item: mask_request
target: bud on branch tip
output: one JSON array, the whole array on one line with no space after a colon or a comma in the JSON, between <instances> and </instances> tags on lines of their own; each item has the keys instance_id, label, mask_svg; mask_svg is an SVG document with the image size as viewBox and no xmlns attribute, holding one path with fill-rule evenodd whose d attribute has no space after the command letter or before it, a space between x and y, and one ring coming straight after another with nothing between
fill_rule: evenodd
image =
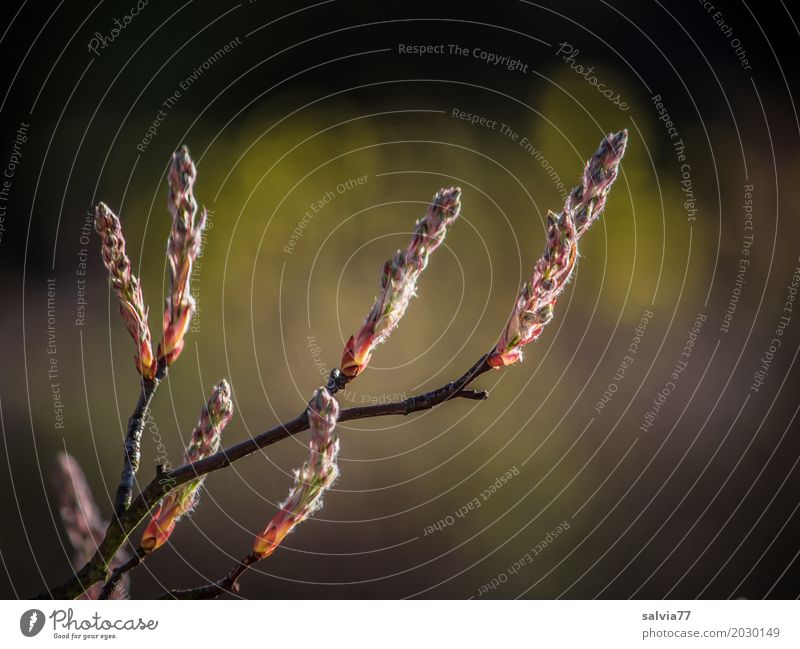
<instances>
[{"instance_id":1,"label":"bud on branch tip","mask_svg":"<svg viewBox=\"0 0 800 649\"><path fill-rule=\"evenodd\" d=\"M183 457L183 463L188 464L199 461L216 453L220 445L221 433L233 416L233 406L230 387L224 379L214 387L211 396L201 413ZM179 519L193 509L197 502L199 491L205 476L201 477L181 485L165 496L155 511L143 534L140 545L144 552L149 553L164 544L168 539Z\"/></svg>"},{"instance_id":2,"label":"bud on branch tip","mask_svg":"<svg viewBox=\"0 0 800 649\"><path fill-rule=\"evenodd\" d=\"M108 206L101 202L95 208L95 228L102 239L101 251L103 262L107 269L111 287L117 294L121 316L128 331L134 340L137 349L135 357L136 367L144 379L153 379L156 373L156 362L154 358L148 321L148 310L144 303L141 287L138 279L131 271L131 265L125 249L125 242L119 219Z\"/></svg>"},{"instance_id":3,"label":"bud on branch tip","mask_svg":"<svg viewBox=\"0 0 800 649\"><path fill-rule=\"evenodd\" d=\"M581 184L572 189L560 214L549 213L547 219L547 244L544 252L535 265L532 278L523 284L508 322L495 348L486 360L493 368L512 364L522 359L522 347L539 337L545 325L552 319L555 303L571 277L577 259L577 242L584 233L600 216L605 206L607 195L618 174L619 165L624 154L628 135L626 129L614 134L609 134L586 165Z\"/></svg>"},{"instance_id":4,"label":"bud on branch tip","mask_svg":"<svg viewBox=\"0 0 800 649\"><path fill-rule=\"evenodd\" d=\"M169 190L168 207L172 216L172 229L168 240L167 255L169 263L170 279L163 320L163 338L158 349L158 359L169 366L180 354L184 345L184 337L195 309L195 304L190 285L193 265L201 250L202 235L206 222L206 210L199 211L194 195L194 185L197 173L187 147L183 146L173 156L168 176Z\"/></svg>"},{"instance_id":5,"label":"bud on branch tip","mask_svg":"<svg viewBox=\"0 0 800 649\"><path fill-rule=\"evenodd\" d=\"M348 340L341 360L341 372L348 379L353 379L365 369L376 346L385 341L396 327L406 310L410 300L416 293L417 280L427 265L429 256L444 241L448 227L459 217L461 206L461 188L454 187L438 191L428 207L426 215L417 221L410 242L404 250L399 250L384 265L380 281L380 292L361 329Z\"/></svg>"},{"instance_id":6,"label":"bud on branch tip","mask_svg":"<svg viewBox=\"0 0 800 649\"><path fill-rule=\"evenodd\" d=\"M323 386L315 391L307 410L311 435L309 446L309 454L301 469L294 472L294 485L287 498L280 505L281 509L256 538L253 547L252 556L256 561L270 556L289 532L321 507L323 495L332 485L338 476L338 467L336 462L339 450L339 441L335 429L339 411L338 403Z\"/></svg>"}]
</instances>

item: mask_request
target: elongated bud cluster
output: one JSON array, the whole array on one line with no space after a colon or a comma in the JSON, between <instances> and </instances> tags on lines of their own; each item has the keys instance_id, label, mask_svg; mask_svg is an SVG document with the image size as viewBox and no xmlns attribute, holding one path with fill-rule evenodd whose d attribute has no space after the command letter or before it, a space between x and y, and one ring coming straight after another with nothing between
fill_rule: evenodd
<instances>
[{"instance_id":1,"label":"elongated bud cluster","mask_svg":"<svg viewBox=\"0 0 800 649\"><path fill-rule=\"evenodd\" d=\"M95 550L104 533L105 524L102 520L84 473L77 461L65 452L59 452L56 470L53 475L53 481L59 501L59 512L71 544L76 552L76 564L87 560Z\"/></svg>"},{"instance_id":2,"label":"elongated bud cluster","mask_svg":"<svg viewBox=\"0 0 800 649\"><path fill-rule=\"evenodd\" d=\"M444 241L448 228L459 215L461 207L461 188L455 187L438 191L428 208L426 215L417 221L412 238L406 249L400 250L384 264L380 282L380 292L361 329L348 340L341 360L341 372L349 379L354 378L365 369L376 346L385 341L396 327L406 310L410 300L416 293L417 280L427 264L429 256Z\"/></svg>"},{"instance_id":3,"label":"elongated bud cluster","mask_svg":"<svg viewBox=\"0 0 800 649\"><path fill-rule=\"evenodd\" d=\"M339 441L335 431L339 410L338 403L323 386L315 391L308 408L308 415L311 434L308 458L300 470L294 472L294 485L288 497L281 505L280 511L256 538L253 547L253 556L256 560L265 558L271 555L288 533L322 506L322 498L325 491L330 488L338 476L338 467L336 462L339 450Z\"/></svg>"},{"instance_id":4,"label":"elongated bud cluster","mask_svg":"<svg viewBox=\"0 0 800 649\"><path fill-rule=\"evenodd\" d=\"M214 387L211 396L202 411L183 457L183 463L189 464L213 455L219 449L221 433L233 416L233 406L230 387L224 379ZM199 491L205 476L201 476L196 479L179 486L164 497L158 506L144 532L140 543L142 550L149 553L161 546L167 541L180 517L191 511L197 502Z\"/></svg>"},{"instance_id":5,"label":"elongated bud cluster","mask_svg":"<svg viewBox=\"0 0 800 649\"><path fill-rule=\"evenodd\" d=\"M558 297L570 279L576 263L578 240L599 217L605 206L607 195L618 174L619 165L624 154L627 141L627 130L606 137L585 168L581 184L571 191L560 214L549 213L547 219L547 244L544 252L535 265L532 278L522 286L509 320L495 348L486 361L492 366L497 367L513 364L522 358L522 347L539 337L544 327L553 318L553 310Z\"/></svg>"},{"instance_id":6,"label":"elongated bud cluster","mask_svg":"<svg viewBox=\"0 0 800 649\"><path fill-rule=\"evenodd\" d=\"M191 294L190 284L193 265L201 249L202 235L206 222L206 211L199 212L193 189L196 177L196 169L187 147L183 146L173 156L168 176L169 190L168 206L172 216L172 228L168 242L167 255L169 263L170 279L163 320L163 338L158 350L158 358L168 366L180 355L184 345L184 337L195 309L195 302Z\"/></svg>"},{"instance_id":7,"label":"elongated bud cluster","mask_svg":"<svg viewBox=\"0 0 800 649\"><path fill-rule=\"evenodd\" d=\"M131 265L125 249L125 242L119 219L102 201L95 209L95 227L102 240L101 250L103 262L107 269L111 287L117 294L121 316L128 331L136 344L135 362L139 373L146 379L153 379L156 373L156 361L154 357L148 320L148 310L144 303L142 292L139 281L131 271Z\"/></svg>"},{"instance_id":8,"label":"elongated bud cluster","mask_svg":"<svg viewBox=\"0 0 800 649\"><path fill-rule=\"evenodd\" d=\"M57 464L52 477L55 492L58 496L59 512L63 525L74 551L73 566L77 567L86 563L96 551L105 534L108 523L101 518L100 512L90 488L84 472L75 458L65 452L59 452L57 460ZM80 599L97 599L103 585L98 583L88 588ZM120 583L120 588L114 590L110 596L111 600L120 598L127 589L129 575L125 575ZM115 556L109 567L113 569L128 559L128 554L123 550Z\"/></svg>"}]
</instances>

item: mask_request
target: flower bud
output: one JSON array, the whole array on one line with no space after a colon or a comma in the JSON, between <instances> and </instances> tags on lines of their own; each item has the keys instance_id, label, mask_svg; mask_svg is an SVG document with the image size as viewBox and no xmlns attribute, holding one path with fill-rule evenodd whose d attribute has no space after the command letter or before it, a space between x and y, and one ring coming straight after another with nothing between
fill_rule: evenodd
<instances>
[{"instance_id":1,"label":"flower bud","mask_svg":"<svg viewBox=\"0 0 800 649\"><path fill-rule=\"evenodd\" d=\"M102 238L101 251L103 262L108 272L110 285L117 295L122 319L136 345L135 364L142 377L146 379L153 379L156 373L156 362L154 358L148 321L148 310L144 302L139 280L132 274L130 261L126 253L126 246L119 219L108 206L101 202L95 209L95 229Z\"/></svg>"},{"instance_id":2,"label":"flower bud","mask_svg":"<svg viewBox=\"0 0 800 649\"><path fill-rule=\"evenodd\" d=\"M196 307L190 285L193 265L201 250L202 238L207 216L205 209L198 214L198 207L194 195L194 185L196 178L196 168L187 147L183 146L174 154L168 175L169 191L168 207L172 216L172 228L168 242L167 255L169 264L170 280L163 320L163 337L158 349L158 358L166 365L170 365L180 354L184 346L184 338Z\"/></svg>"},{"instance_id":3,"label":"flower bud","mask_svg":"<svg viewBox=\"0 0 800 649\"><path fill-rule=\"evenodd\" d=\"M262 559L271 555L287 534L321 507L323 495L332 485L338 476L337 458L339 449L339 442L335 430L339 410L338 403L323 386L316 390L307 410L311 435L309 446L309 455L301 469L294 472L294 485L287 498L280 504L280 510L256 538L253 547L253 556L257 559Z\"/></svg>"},{"instance_id":4,"label":"flower bud","mask_svg":"<svg viewBox=\"0 0 800 649\"><path fill-rule=\"evenodd\" d=\"M389 337L405 313L411 298L416 294L417 281L422 271L426 268L430 254L438 248L445 239L447 228L459 217L461 189L455 187L438 191L429 206L425 217L417 221L410 242L404 250L398 250L394 256L385 263L381 274L379 294L361 329L348 340L341 361L341 372L349 379L353 379L365 369L375 348Z\"/></svg>"},{"instance_id":5,"label":"flower bud","mask_svg":"<svg viewBox=\"0 0 800 649\"><path fill-rule=\"evenodd\" d=\"M524 284L518 296L508 322L495 348L486 360L490 366L497 367L512 364L522 359L522 347L539 337L544 327L552 318L555 303L571 277L577 259L577 242L590 225L598 219L605 206L606 198L611 186L616 179L627 141L627 131L623 130L605 138L585 168L581 184L571 191L560 214L549 213L547 219L547 244L544 252L534 267L534 272L530 281Z\"/></svg>"},{"instance_id":6,"label":"flower bud","mask_svg":"<svg viewBox=\"0 0 800 649\"><path fill-rule=\"evenodd\" d=\"M233 416L233 406L229 384L224 379L214 387L211 396L201 413L183 457L183 464L189 464L213 455L219 449L221 433ZM179 519L193 509L199 496L199 490L206 476L201 476L196 479L178 486L164 497L155 510L143 534L140 545L145 552L152 552L167 541Z\"/></svg>"}]
</instances>

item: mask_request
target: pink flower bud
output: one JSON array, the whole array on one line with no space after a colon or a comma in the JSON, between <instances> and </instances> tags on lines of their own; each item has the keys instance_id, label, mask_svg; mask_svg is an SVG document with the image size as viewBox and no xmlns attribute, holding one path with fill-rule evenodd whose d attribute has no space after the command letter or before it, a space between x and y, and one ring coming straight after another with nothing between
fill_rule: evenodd
<instances>
[{"instance_id":1,"label":"pink flower bud","mask_svg":"<svg viewBox=\"0 0 800 649\"><path fill-rule=\"evenodd\" d=\"M323 495L332 485L338 476L338 467L336 463L339 449L339 443L335 428L339 412L338 403L323 386L316 390L307 410L311 435L308 458L301 468L295 471L294 486L278 512L254 541L253 554L256 559L262 559L271 555L288 533L321 507Z\"/></svg>"},{"instance_id":2,"label":"pink flower bud","mask_svg":"<svg viewBox=\"0 0 800 649\"><path fill-rule=\"evenodd\" d=\"M201 413L183 457L183 464L193 463L216 453L220 444L221 433L233 416L233 405L229 384L223 379L213 390L211 396ZM164 497L153 513L150 521L144 531L140 545L145 552L151 552L166 542L180 518L192 510L196 504L205 475L177 487Z\"/></svg>"},{"instance_id":3,"label":"pink flower bud","mask_svg":"<svg viewBox=\"0 0 800 649\"><path fill-rule=\"evenodd\" d=\"M345 347L341 362L341 372L349 379L353 379L365 369L375 348L387 339L397 326L404 314L412 297L416 294L417 281L422 271L426 268L430 254L439 247L445 238L448 228L460 214L460 188L455 187L438 191L428 208L426 216L417 221L411 240L405 250L400 250L384 264L380 282L380 293L360 330L349 339Z\"/></svg>"},{"instance_id":4,"label":"pink flower bud","mask_svg":"<svg viewBox=\"0 0 800 649\"><path fill-rule=\"evenodd\" d=\"M201 250L202 236L207 216L205 210L198 214L198 207L194 195L194 185L196 178L196 169L187 147L183 146L173 156L168 178L170 192L168 206L172 216L172 228L168 242L167 254L169 263L170 281L163 321L163 338L158 349L158 358L168 366L180 355L184 345L184 338L195 309L195 302L191 294L191 277L193 265Z\"/></svg>"},{"instance_id":5,"label":"pink flower bud","mask_svg":"<svg viewBox=\"0 0 800 649\"><path fill-rule=\"evenodd\" d=\"M136 344L135 365L144 379L153 379L156 372L156 362L154 358L148 321L148 310L145 305L139 281L131 271L131 265L125 249L125 242L119 218L102 202L97 205L95 212L95 228L102 239L101 252L103 261L108 271L110 284L118 298L120 311L124 324Z\"/></svg>"},{"instance_id":6,"label":"pink flower bud","mask_svg":"<svg viewBox=\"0 0 800 649\"><path fill-rule=\"evenodd\" d=\"M606 198L611 186L616 179L627 141L627 130L607 136L586 166L581 185L574 188L566 199L564 208L560 214L549 213L547 220L547 243L544 253L536 263L531 280L524 284L518 296L508 322L495 348L486 361L493 367L499 367L512 364L523 358L522 347L539 337L545 325L552 319L555 303L571 277L576 263L578 240L593 222L598 219L605 206Z\"/></svg>"}]
</instances>

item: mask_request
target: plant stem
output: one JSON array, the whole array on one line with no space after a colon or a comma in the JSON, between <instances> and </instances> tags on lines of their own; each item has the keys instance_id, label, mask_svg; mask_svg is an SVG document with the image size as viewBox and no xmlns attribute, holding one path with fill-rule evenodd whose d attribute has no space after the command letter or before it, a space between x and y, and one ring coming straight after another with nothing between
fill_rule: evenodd
<instances>
[{"instance_id":1,"label":"plant stem","mask_svg":"<svg viewBox=\"0 0 800 649\"><path fill-rule=\"evenodd\" d=\"M391 414L407 415L411 413L432 408L454 397L482 400L488 398L488 393L481 391L465 390L465 386L490 368L486 361L489 355L485 355L460 378L436 390L389 405L394 407L390 411L376 412L374 406L355 408L341 411L338 421ZM259 559L251 554L242 559L227 576L211 584L190 589L169 591L162 599L213 599L227 592L239 592L238 577L250 566ZM329 386L336 383L336 376L332 372Z\"/></svg>"},{"instance_id":2,"label":"plant stem","mask_svg":"<svg viewBox=\"0 0 800 649\"><path fill-rule=\"evenodd\" d=\"M119 582L126 573L132 569L138 567L143 561L146 555L140 547L133 556L114 570L102 589L98 599L104 600L108 599L113 592Z\"/></svg>"},{"instance_id":3,"label":"plant stem","mask_svg":"<svg viewBox=\"0 0 800 649\"><path fill-rule=\"evenodd\" d=\"M122 514L111 521L101 542L92 558L76 573L64 583L39 594L36 599L72 599L80 595L94 583L111 578L108 567L121 546L154 506L168 493L178 486L198 477L227 467L232 463L278 441L308 429L306 409L300 415L250 439L232 446L202 460L176 468L169 472L158 471L156 476ZM488 355L483 355L470 369L457 379L435 390L397 402L350 408L340 411L339 422L389 415L407 415L435 407L453 398L484 399L488 397L487 392L464 389L479 376L492 369L487 362Z\"/></svg>"},{"instance_id":4,"label":"plant stem","mask_svg":"<svg viewBox=\"0 0 800 649\"><path fill-rule=\"evenodd\" d=\"M166 376L167 370L166 365L159 365L155 378L142 380L140 393L135 409L128 422L128 426L124 449L123 469L121 475L115 498L115 515L119 518L130 505L135 475L138 470L141 453L141 439L146 419L151 402L161 380Z\"/></svg>"},{"instance_id":5,"label":"plant stem","mask_svg":"<svg viewBox=\"0 0 800 649\"><path fill-rule=\"evenodd\" d=\"M237 593L239 589L238 579L247 568L259 559L254 555L250 554L240 560L229 574L217 581L207 585L190 589L182 589L171 590L159 599L213 599L227 592Z\"/></svg>"}]
</instances>

